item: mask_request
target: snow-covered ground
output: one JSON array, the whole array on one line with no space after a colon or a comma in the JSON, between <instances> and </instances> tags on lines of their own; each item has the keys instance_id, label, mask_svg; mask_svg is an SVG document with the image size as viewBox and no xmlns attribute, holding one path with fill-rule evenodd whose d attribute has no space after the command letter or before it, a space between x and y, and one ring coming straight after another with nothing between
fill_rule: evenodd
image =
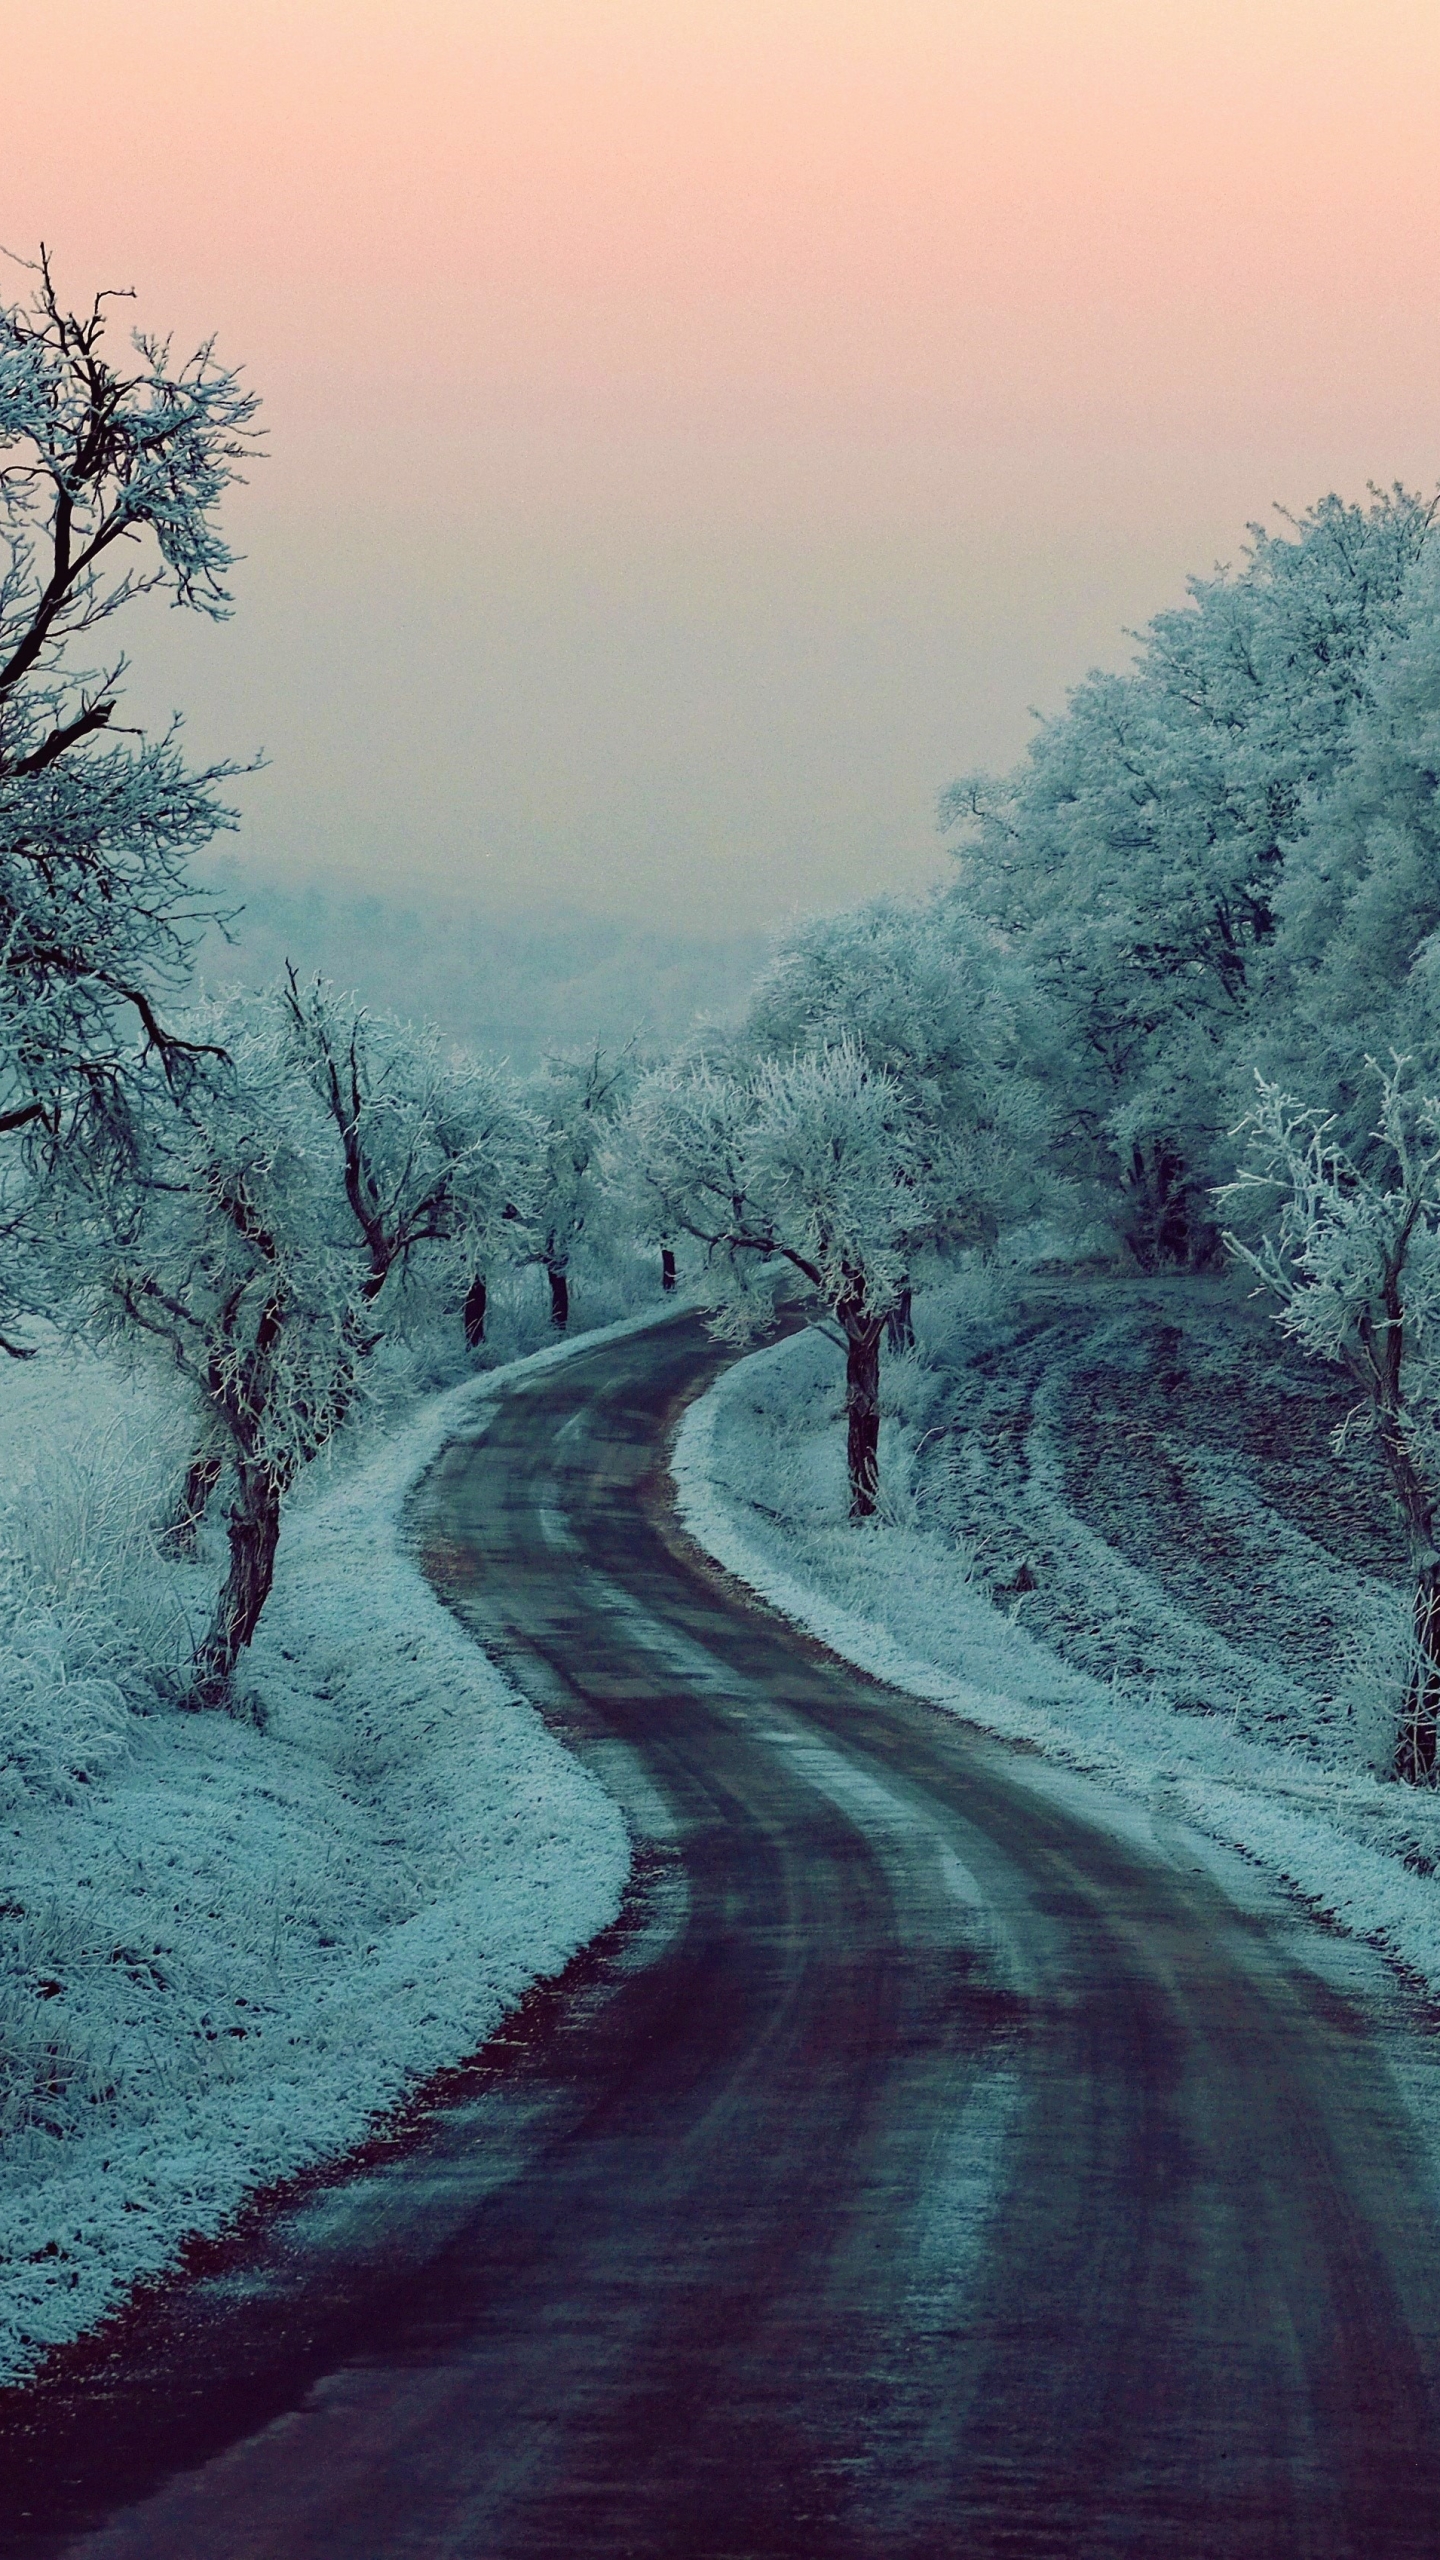
<instances>
[{"instance_id":1,"label":"snow-covered ground","mask_svg":"<svg viewBox=\"0 0 1440 2560\"><path fill-rule=\"evenodd\" d=\"M1385 1780L1387 1657L1404 1614L1395 1589L1349 1557L1359 1503L1346 1479L1333 1488L1340 1523L1329 1545L1317 1533L1311 1477L1325 1456L1323 1432L1298 1456L1296 1411L1284 1410L1274 1446L1247 1454L1242 1370L1269 1352L1223 1291L1189 1296L1216 1338L1157 1376L1143 1331L1156 1318L1173 1334L1178 1307L1163 1291L1040 1299L1022 1319L962 1287L918 1310L922 1356L890 1365L882 1440L883 1516L859 1527L846 1519L841 1351L822 1333L807 1331L734 1365L685 1417L673 1461L682 1514L695 1540L776 1607L872 1674L1042 1752L1265 1862L1347 1929L1375 1941L1440 1989L1440 1799ZM1171 1418L1167 1457L1192 1507L1135 1458L1107 1502L1093 1439L1098 1392L1112 1399L1102 1420L1122 1451L1156 1426L1142 1408L1151 1393ZM1285 1384L1294 1404L1310 1391L1304 1375ZM1383 1520L1369 1544L1387 1562Z\"/></svg>"},{"instance_id":2,"label":"snow-covered ground","mask_svg":"<svg viewBox=\"0 0 1440 2560\"><path fill-rule=\"evenodd\" d=\"M155 1674L182 1661L214 1575L164 1566L150 1532L183 1453L182 1417L103 1362L54 1348L0 1377L0 1845L0 2378L14 2378L109 2309L136 2279L173 2264L188 2235L215 2233L251 2190L349 2146L421 2076L472 2053L534 1979L552 1974L617 1911L630 1851L620 1813L437 1602L406 1552L401 1517L408 1492L455 1428L473 1428L506 1369L432 1399L374 1453L318 1482L287 1521L274 1593L245 1671L254 1721L167 1709ZM593 1334L535 1355L564 1359Z\"/></svg>"},{"instance_id":3,"label":"snow-covered ground","mask_svg":"<svg viewBox=\"0 0 1440 2560\"><path fill-rule=\"evenodd\" d=\"M616 1911L629 1857L619 1813L435 1600L404 1549L404 1500L449 1434L474 1427L507 1369L472 1378L318 1474L287 1519L276 1589L247 1669L256 1721L186 1715L163 1705L163 1668L182 1665L214 1571L164 1565L151 1534L185 1451L182 1414L102 1361L54 1349L0 1380L0 2377L17 2376L226 2219L255 2188L348 2147L420 2077L473 2051L533 1979L553 1972ZM1384 1666L1399 1607L1373 1488L1332 1469L1324 1373L1269 1374L1264 1333L1235 1322L1233 1296L1188 1292L1183 1327L1165 1291L1037 1293L1017 1316L1010 1289L972 1280L918 1307L921 1356L887 1365L884 1517L860 1530L846 1521L838 1350L813 1331L733 1367L686 1418L675 1466L690 1529L730 1570L861 1665L1251 1854L1440 1987L1440 1801L1382 1780ZM520 1303L501 1317L501 1348L534 1332Z\"/></svg>"}]
</instances>

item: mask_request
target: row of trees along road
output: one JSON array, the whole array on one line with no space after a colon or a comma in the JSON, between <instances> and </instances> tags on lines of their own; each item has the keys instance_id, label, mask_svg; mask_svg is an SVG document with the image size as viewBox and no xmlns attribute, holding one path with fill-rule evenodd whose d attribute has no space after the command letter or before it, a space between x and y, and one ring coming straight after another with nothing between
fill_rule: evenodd
<instances>
[{"instance_id":1,"label":"row of trees along road","mask_svg":"<svg viewBox=\"0 0 1440 2560\"><path fill-rule=\"evenodd\" d=\"M167 1535L185 1548L222 1477L232 1482L229 1570L196 1657L195 1701L222 1699L270 1587L284 1493L354 1408L369 1356L388 1333L403 1331L438 1288L469 1302L471 1333L483 1334L484 1269L496 1258L543 1261L562 1324L570 1257L594 1207L598 1137L622 1101L628 1061L557 1062L538 1091L412 1027L366 1017L320 984L198 1004L189 990L193 952L213 910L190 876L191 856L236 819L223 793L240 768L189 764L177 722L157 740L118 727L126 658L102 647L125 610L150 593L216 618L229 612L232 555L217 525L221 500L258 445L255 396L207 345L177 365L168 344L139 336L116 358L113 295L69 312L42 256L29 300L0 313L0 903L0 1133L10 1146L2 1187L7 1348L24 1357L14 1321L41 1312L156 1346L194 1391L195 1451Z\"/></svg>"},{"instance_id":2,"label":"row of trees along road","mask_svg":"<svg viewBox=\"0 0 1440 2560\"><path fill-rule=\"evenodd\" d=\"M968 776L945 797L966 899L1003 934L1035 990L1036 1069L1056 1108L1050 1160L1138 1268L1197 1269L1233 1253L1274 1294L1284 1329L1303 1351L1346 1367L1358 1401L1341 1437L1374 1436L1404 1518L1414 1577L1411 1661L1395 1754L1400 1776L1434 1781L1440 1696L1440 1389L1435 1336L1437 1101L1440 1088L1440 561L1434 502L1395 487L1354 506L1331 496L1274 535L1257 528L1239 569L1192 582L1188 604L1151 622L1128 674L1088 676L1009 777Z\"/></svg>"},{"instance_id":3,"label":"row of trees along road","mask_svg":"<svg viewBox=\"0 0 1440 2560\"><path fill-rule=\"evenodd\" d=\"M1144 1271L1202 1269L1230 1254L1271 1292L1299 1349L1348 1366L1405 1519L1414 1571L1414 1648L1395 1765L1411 1781L1435 1778L1440 1697L1440 1366L1435 1313L1440 1247L1440 563L1432 504L1396 487L1356 506L1334 497L1267 534L1140 634L1130 672L1087 676L1010 776L965 778L942 803L959 856L955 884L920 903L884 898L791 933L756 986L745 1019L657 1062L627 1051L556 1060L528 1086L415 1027L372 1017L319 981L200 1001L189 988L193 951L210 913L190 858L233 818L230 765L191 766L178 725L149 739L115 721L126 667L109 628L146 593L214 617L230 610L220 503L257 446L255 397L207 345L179 364L165 343L137 335L117 359L111 298L68 312L42 257L28 299L0 314L0 1286L15 1357L26 1317L41 1312L157 1353L194 1397L194 1453L165 1535L183 1551L224 1483L230 1564L195 1659L194 1701L222 1702L268 1592L286 1492L356 1408L377 1346L447 1310L478 1347L496 1265L536 1265L563 1328L576 1251L607 1227L683 1270L720 1332L740 1340L786 1299L834 1336L843 1353L851 1513L875 1512L884 1346L906 1347L915 1282L1024 1221Z\"/></svg>"}]
</instances>

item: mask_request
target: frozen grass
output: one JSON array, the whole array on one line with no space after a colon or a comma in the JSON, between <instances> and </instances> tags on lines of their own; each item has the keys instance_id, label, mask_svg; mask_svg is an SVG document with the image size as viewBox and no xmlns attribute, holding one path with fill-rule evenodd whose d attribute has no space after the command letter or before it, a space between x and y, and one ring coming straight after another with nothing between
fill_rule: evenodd
<instances>
[{"instance_id":1,"label":"frozen grass","mask_svg":"<svg viewBox=\"0 0 1440 2560\"><path fill-rule=\"evenodd\" d=\"M247 1667L259 1722L183 1714L162 1704L165 1664L184 1659L188 1619L208 1597L214 1570L165 1567L150 1537L184 1450L180 1416L100 1363L51 1348L21 1370L0 1372L0 1464L8 1489L0 1612L0 1839L0 2378L14 2378L110 2308L136 2278L171 2265L188 2234L216 2232L254 2187L347 2147L419 2077L474 2050L533 1979L553 1974L617 1909L629 1855L621 1815L437 1602L406 1552L400 1519L408 1493L455 1427L474 1424L497 1373L442 1394L381 1445L352 1442L287 1519L275 1591ZM409 1386L401 1363L385 1392L393 1410Z\"/></svg>"},{"instance_id":2,"label":"frozen grass","mask_svg":"<svg viewBox=\"0 0 1440 2560\"><path fill-rule=\"evenodd\" d=\"M156 1675L179 1667L190 1647L185 1592L157 1552L153 1532L185 1457L183 1418L178 1408L129 1381L107 1363L46 1338L33 1361L0 1365L0 1816L14 1816L27 1806L68 1803L119 1766L137 1739L133 1713L154 1706Z\"/></svg>"},{"instance_id":3,"label":"frozen grass","mask_svg":"<svg viewBox=\"0 0 1440 2560\"><path fill-rule=\"evenodd\" d=\"M1085 1513L1078 1507L1067 1428L1090 1408L1096 1322L1115 1321L1115 1307L1085 1313L1083 1358L1069 1317L1057 1332L1043 1308L1026 1322L983 1272L917 1309L920 1356L890 1365L882 1431L883 1515L857 1528L846 1519L839 1352L813 1331L736 1364L686 1416L674 1458L682 1512L693 1535L729 1570L858 1665L993 1732L1025 1742L1265 1861L1348 1929L1378 1942L1440 1990L1440 1798L1383 1779L1405 1616L1396 1591L1290 1517L1276 1474L1266 1490L1212 1447L1179 1450L1217 1515L1218 1589L1170 1590L1143 1518L1156 1497L1148 1477L1133 1475L1104 1503L1084 1469ZM1271 1594L1298 1573L1302 1626L1324 1624L1311 1652L1266 1642ZM1226 1606L1223 1580L1238 1519L1241 1567L1266 1559L1263 1605ZM1234 1398L1215 1404L1217 1434L1244 1438ZM1160 1381L1180 1440L1184 1400Z\"/></svg>"}]
</instances>

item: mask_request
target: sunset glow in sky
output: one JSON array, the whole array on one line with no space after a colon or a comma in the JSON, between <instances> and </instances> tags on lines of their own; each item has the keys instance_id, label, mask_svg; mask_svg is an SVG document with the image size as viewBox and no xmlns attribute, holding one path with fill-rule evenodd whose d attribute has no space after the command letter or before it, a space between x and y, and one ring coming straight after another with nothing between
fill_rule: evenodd
<instances>
[{"instance_id":1,"label":"sunset glow in sky","mask_svg":"<svg viewBox=\"0 0 1440 2560\"><path fill-rule=\"evenodd\" d=\"M597 0L67 0L64 9L3 8L7 101L0 240L25 253L43 236L76 300L98 282L134 283L143 322L217 340L264 392L271 455L231 512L244 551L234 622L216 635L170 615L136 641L137 701L187 706L197 747L271 755L246 794L246 855L265 871L466 884L487 904L591 906L691 924L747 922L937 875L934 796L962 766L1008 760L1088 663L1124 659L1123 628L1178 597L1185 573L1237 552L1247 518L1376 481L1440 479L1440 12L1431 0L601 0Z\"/></svg>"}]
</instances>

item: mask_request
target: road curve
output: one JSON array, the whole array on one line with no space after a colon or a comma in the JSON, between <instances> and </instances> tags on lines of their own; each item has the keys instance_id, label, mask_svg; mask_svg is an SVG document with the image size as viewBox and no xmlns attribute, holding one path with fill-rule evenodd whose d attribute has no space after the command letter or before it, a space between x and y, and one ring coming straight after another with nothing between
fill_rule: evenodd
<instances>
[{"instance_id":1,"label":"road curve","mask_svg":"<svg viewBox=\"0 0 1440 2560\"><path fill-rule=\"evenodd\" d=\"M503 1398L478 1441L453 1445L429 1485L430 1567L443 1590L627 1806L640 1848L624 1921L446 2096L423 2132L286 2207L131 2327L123 2359L85 2367L11 2431L4 2552L136 2560L860 2560L1184 2554L1184 2560L1376 2560L1440 2552L1440 2247L1431 2175L1396 2070L1425 2059L1427 2018L1401 2016L1383 1972L1181 1831L1105 1808L1036 1762L855 1674L737 1593L686 1546L666 1505L665 1431L717 1355L686 1318L534 1375Z\"/></svg>"}]
</instances>

